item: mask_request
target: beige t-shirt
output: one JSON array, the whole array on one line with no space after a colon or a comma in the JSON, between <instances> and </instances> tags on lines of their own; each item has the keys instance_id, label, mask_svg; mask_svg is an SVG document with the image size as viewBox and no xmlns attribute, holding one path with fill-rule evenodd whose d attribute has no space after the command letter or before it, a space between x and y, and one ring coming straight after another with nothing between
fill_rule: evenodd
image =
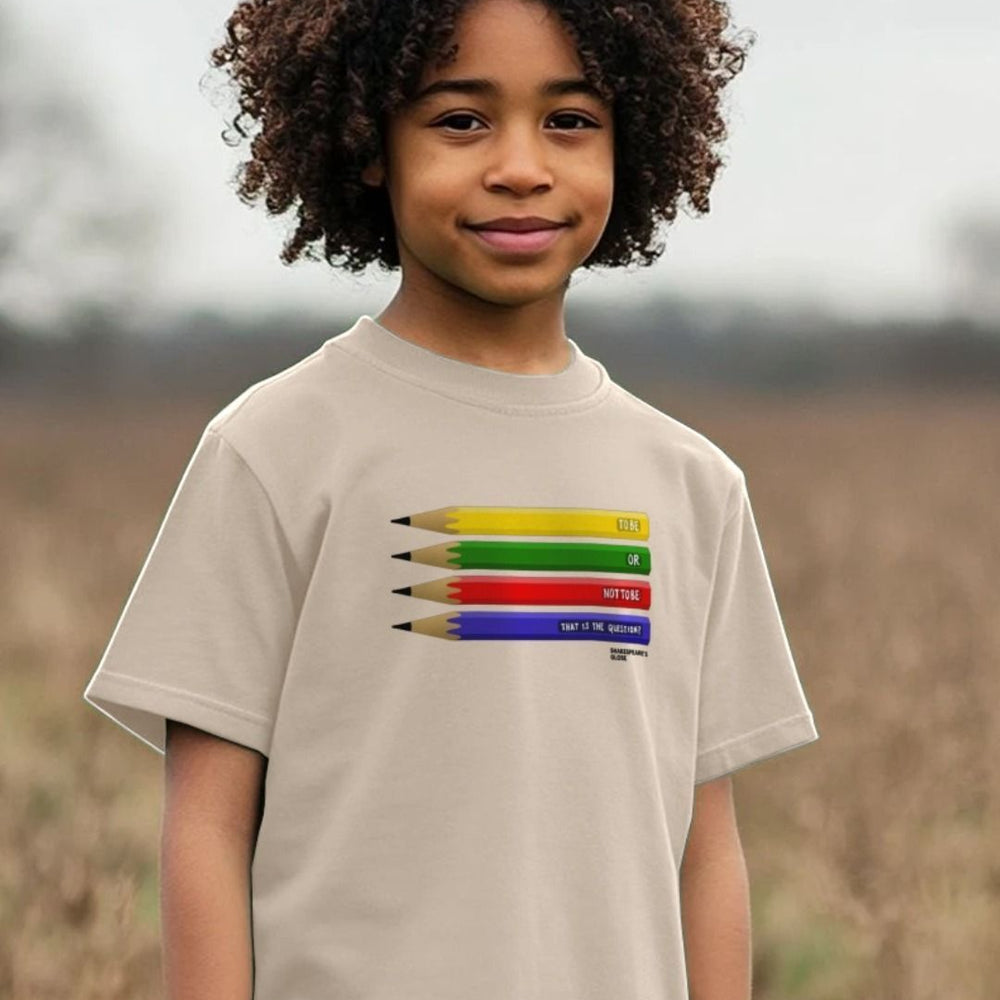
<instances>
[{"instance_id":1,"label":"beige t-shirt","mask_svg":"<svg viewBox=\"0 0 1000 1000\"><path fill-rule=\"evenodd\" d=\"M571 339L572 362L556 374L522 375L472 365L412 344L366 316L289 368L250 387L208 421L84 698L162 753L167 716L257 750L268 757L264 813L251 871L256 1000L680 1000L687 997L678 878L697 784L818 739L779 615L741 469L710 440L625 391Z\"/></svg>"}]
</instances>

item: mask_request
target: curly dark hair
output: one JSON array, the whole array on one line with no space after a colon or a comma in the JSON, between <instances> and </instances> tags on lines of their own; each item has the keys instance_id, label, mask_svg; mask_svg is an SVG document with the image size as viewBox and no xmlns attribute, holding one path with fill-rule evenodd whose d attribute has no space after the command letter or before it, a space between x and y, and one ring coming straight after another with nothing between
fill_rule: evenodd
<instances>
[{"instance_id":1,"label":"curly dark hair","mask_svg":"<svg viewBox=\"0 0 1000 1000\"><path fill-rule=\"evenodd\" d=\"M225 41L211 51L211 65L226 69L239 94L239 111L222 137L232 147L249 136L246 119L259 125L250 144L251 157L237 168L237 194L247 205L264 196L268 213L279 216L295 204L298 223L279 256L288 265L300 257L320 259L313 245L321 242L325 261L358 272L374 262L391 271L400 265L388 192L362 183L361 169L384 152L384 121L414 96L424 68L433 58L442 66L453 60L456 47L446 48L467 0L241 0L227 20ZM698 214L710 211L709 193L722 160L716 148L728 136L720 105L723 88L739 73L755 36L749 31L745 43L724 37L731 21L727 3L718 0L543 0L559 17L575 45L586 77L612 105L616 143L612 211L603 235L582 266L652 264L665 248L653 243L658 221L673 222L684 193Z\"/></svg>"}]
</instances>

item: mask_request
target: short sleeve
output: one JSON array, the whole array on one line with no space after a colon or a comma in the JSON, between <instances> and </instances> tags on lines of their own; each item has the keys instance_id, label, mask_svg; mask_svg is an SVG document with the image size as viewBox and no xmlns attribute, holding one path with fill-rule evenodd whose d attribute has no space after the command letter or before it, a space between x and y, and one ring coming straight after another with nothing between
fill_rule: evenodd
<instances>
[{"instance_id":1,"label":"short sleeve","mask_svg":"<svg viewBox=\"0 0 1000 1000\"><path fill-rule=\"evenodd\" d=\"M266 491L239 453L211 426L205 430L183 474L104 653L84 692L83 699L161 753L165 752L165 718L172 718L267 754L294 628L295 608L289 549Z\"/></svg>"},{"instance_id":2,"label":"short sleeve","mask_svg":"<svg viewBox=\"0 0 1000 1000\"><path fill-rule=\"evenodd\" d=\"M728 516L721 537L714 580L708 608L699 687L699 712L695 783L704 782L818 739L818 734L798 676L769 575L743 474L734 488Z\"/></svg>"}]
</instances>

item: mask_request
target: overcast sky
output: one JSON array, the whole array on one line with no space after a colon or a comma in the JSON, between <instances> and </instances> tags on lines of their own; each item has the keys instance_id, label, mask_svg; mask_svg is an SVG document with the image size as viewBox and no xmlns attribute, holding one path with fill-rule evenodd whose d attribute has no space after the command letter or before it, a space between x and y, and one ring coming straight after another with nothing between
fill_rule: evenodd
<instances>
[{"instance_id":1,"label":"overcast sky","mask_svg":"<svg viewBox=\"0 0 1000 1000\"><path fill-rule=\"evenodd\" d=\"M714 294L815 301L847 316L935 316L948 306L951 283L942 226L955 212L976 205L1000 206L1000 89L996 82L1000 44L1000 6L991 0L844 0L832 5L797 0L735 0L730 5L737 25L753 29L759 36L743 72L730 89L730 134L709 217L681 216L667 235L667 252L654 267L627 272L577 272L571 294L580 300L665 292L709 296ZM5 0L24 31L24 44L94 106L124 170L162 206L162 224L148 290L160 302L258 310L280 303L310 311L379 309L396 288L397 277L344 276L314 262L285 267L277 259L287 224L240 204L229 184L239 156L219 139L228 105L215 106L198 85L232 4L225 0Z\"/></svg>"}]
</instances>

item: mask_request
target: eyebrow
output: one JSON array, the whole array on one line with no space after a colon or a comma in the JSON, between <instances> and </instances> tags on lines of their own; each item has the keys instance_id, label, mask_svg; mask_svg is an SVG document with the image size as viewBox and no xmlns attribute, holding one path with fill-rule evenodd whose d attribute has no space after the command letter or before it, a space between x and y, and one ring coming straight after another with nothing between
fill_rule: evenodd
<instances>
[{"instance_id":1,"label":"eyebrow","mask_svg":"<svg viewBox=\"0 0 1000 1000\"><path fill-rule=\"evenodd\" d=\"M483 78L470 78L468 79L444 79L433 82L415 95L411 102L416 103L424 100L437 93L453 93L495 96L502 90L495 80ZM603 103L603 98L598 89L584 78L554 78L546 81L540 89L543 96L561 96L569 94L583 94L595 98Z\"/></svg>"}]
</instances>

